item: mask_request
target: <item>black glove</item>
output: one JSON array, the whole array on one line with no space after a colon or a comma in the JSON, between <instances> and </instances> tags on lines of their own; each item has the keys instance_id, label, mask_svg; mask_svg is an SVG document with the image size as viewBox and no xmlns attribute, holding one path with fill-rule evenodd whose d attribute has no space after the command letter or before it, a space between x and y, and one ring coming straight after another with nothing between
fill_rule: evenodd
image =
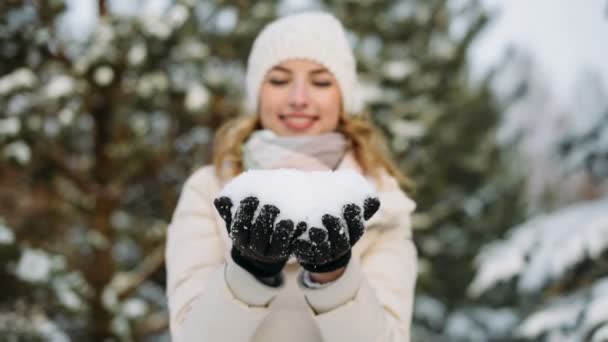
<instances>
[{"instance_id":1,"label":"black glove","mask_svg":"<svg viewBox=\"0 0 608 342\"><path fill-rule=\"evenodd\" d=\"M364 221L368 220L376 213L380 206L380 201L376 198L367 198L364 202L363 214L361 214L361 208L355 204L348 204L343 207L342 215L342 219L328 214L322 216L322 223L325 229L315 227L311 227L308 231L309 236L308 240L298 238L294 242L294 253L302 267L308 271L321 273L333 271L345 266L349 261L351 257L351 248L360 238L364 232ZM298 225L298 230L306 230L307 224L301 221Z\"/></svg>"},{"instance_id":2,"label":"black glove","mask_svg":"<svg viewBox=\"0 0 608 342\"><path fill-rule=\"evenodd\" d=\"M231 215L232 201L227 197L221 197L214 200L215 207L225 222L228 233L233 242L233 247L231 251L231 255L234 261L257 278L264 278L273 277L279 274L283 268L291 252L290 248L294 234L294 223L290 220L282 220L275 225L275 220L281 211L274 205L263 205L254 223L253 218L260 201L255 197L251 196L242 200L237 208L234 220Z\"/></svg>"}]
</instances>

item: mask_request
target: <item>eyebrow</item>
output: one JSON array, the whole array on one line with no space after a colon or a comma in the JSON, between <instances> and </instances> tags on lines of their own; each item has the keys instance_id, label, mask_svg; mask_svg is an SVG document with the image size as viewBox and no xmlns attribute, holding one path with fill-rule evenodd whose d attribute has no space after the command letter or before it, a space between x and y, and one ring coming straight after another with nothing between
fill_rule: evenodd
<instances>
[{"instance_id":1,"label":"eyebrow","mask_svg":"<svg viewBox=\"0 0 608 342\"><path fill-rule=\"evenodd\" d=\"M329 71L327 69L323 68L316 68L318 69L314 69L309 73L314 74L329 73ZM293 72L291 70L280 66L276 66L271 69L284 72L292 74L291 73Z\"/></svg>"}]
</instances>

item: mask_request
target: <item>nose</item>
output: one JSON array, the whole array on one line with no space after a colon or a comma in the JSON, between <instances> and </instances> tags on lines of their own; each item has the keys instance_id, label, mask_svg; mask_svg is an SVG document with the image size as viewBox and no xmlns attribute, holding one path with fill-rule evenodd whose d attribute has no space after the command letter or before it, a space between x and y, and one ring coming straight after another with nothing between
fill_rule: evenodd
<instances>
[{"instance_id":1,"label":"nose","mask_svg":"<svg viewBox=\"0 0 608 342\"><path fill-rule=\"evenodd\" d=\"M309 95L307 83L302 80L296 80L292 85L289 95L289 104L292 108L297 109L302 109L306 108L309 104L310 99Z\"/></svg>"}]
</instances>

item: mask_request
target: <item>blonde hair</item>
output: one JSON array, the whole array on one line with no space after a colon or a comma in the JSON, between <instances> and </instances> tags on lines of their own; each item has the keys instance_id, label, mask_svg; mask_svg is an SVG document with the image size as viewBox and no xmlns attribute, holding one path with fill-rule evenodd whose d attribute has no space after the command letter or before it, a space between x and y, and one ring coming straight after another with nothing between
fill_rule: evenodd
<instances>
[{"instance_id":1,"label":"blonde hair","mask_svg":"<svg viewBox=\"0 0 608 342\"><path fill-rule=\"evenodd\" d=\"M393 177L407 190L413 190L412 182L400 170L391 156L384 136L374 125L368 115L353 117L342 114L335 131L342 133L350 143L350 147L364 175L372 177L376 182L381 183L383 170ZM253 132L262 128L259 115L252 115L233 119L224 124L217 132L214 139L213 164L217 175L224 181L236 176L244 171L242 151L242 146Z\"/></svg>"}]
</instances>

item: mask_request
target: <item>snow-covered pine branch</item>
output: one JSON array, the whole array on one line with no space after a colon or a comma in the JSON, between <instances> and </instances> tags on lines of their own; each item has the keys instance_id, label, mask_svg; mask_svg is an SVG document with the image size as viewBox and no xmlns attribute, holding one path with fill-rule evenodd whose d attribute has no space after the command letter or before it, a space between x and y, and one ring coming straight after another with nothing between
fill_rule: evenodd
<instances>
[{"instance_id":1,"label":"snow-covered pine branch","mask_svg":"<svg viewBox=\"0 0 608 342\"><path fill-rule=\"evenodd\" d=\"M596 281L590 288L552 302L531 314L520 325L516 333L520 337L536 341L543 336L546 341L574 342L581 341L599 342L608 340L608 276Z\"/></svg>"},{"instance_id":2,"label":"snow-covered pine branch","mask_svg":"<svg viewBox=\"0 0 608 342\"><path fill-rule=\"evenodd\" d=\"M561 293L557 296L553 295L534 297L539 301L528 306L532 311L520 307L521 321L513 330L513 338L529 341L598 341L606 341L608 331L608 277L598 278L606 266L602 261L608 254L608 196L598 200L576 204L546 215L539 216L513 228L507 238L486 246L476 258L479 270L469 288L469 294L474 297L490 293L501 283L512 282L516 285L515 290L519 296L539 295L546 287L561 288L576 288L575 292ZM577 284L568 283L571 272L586 263L592 265L593 271L583 285L579 275Z\"/></svg>"},{"instance_id":3,"label":"snow-covered pine branch","mask_svg":"<svg viewBox=\"0 0 608 342\"><path fill-rule=\"evenodd\" d=\"M560 210L554 213L534 218L514 228L507 238L493 243L485 247L477 257L478 272L469 289L470 295L477 297L490 290L499 283L516 278L517 291L522 294L536 294L549 284L560 280L569 270L586 261L594 262L608 250L608 197L599 200L577 204Z\"/></svg>"}]
</instances>

